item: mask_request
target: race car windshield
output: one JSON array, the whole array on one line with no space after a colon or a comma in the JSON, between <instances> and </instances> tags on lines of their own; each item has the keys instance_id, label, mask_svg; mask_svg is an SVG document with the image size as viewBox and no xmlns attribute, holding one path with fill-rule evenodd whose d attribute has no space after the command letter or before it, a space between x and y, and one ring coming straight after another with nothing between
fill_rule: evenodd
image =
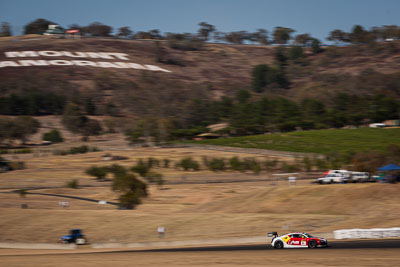
<instances>
[{"instance_id":1,"label":"race car windshield","mask_svg":"<svg viewBox=\"0 0 400 267\"><path fill-rule=\"evenodd\" d=\"M308 238L314 237L313 236L307 233L302 234L307 237Z\"/></svg>"}]
</instances>

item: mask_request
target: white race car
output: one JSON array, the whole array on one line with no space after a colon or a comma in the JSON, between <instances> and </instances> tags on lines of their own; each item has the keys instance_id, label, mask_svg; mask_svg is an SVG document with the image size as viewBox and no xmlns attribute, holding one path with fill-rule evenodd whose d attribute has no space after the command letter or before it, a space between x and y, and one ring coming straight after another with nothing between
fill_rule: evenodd
<instances>
[{"instance_id":1,"label":"white race car","mask_svg":"<svg viewBox=\"0 0 400 267\"><path fill-rule=\"evenodd\" d=\"M327 247L328 243L326 239L317 237L314 237L307 233L296 232L283 235L279 236L277 232L268 233L268 237L273 237L271 242L271 246L277 249L286 248L308 248Z\"/></svg>"}]
</instances>

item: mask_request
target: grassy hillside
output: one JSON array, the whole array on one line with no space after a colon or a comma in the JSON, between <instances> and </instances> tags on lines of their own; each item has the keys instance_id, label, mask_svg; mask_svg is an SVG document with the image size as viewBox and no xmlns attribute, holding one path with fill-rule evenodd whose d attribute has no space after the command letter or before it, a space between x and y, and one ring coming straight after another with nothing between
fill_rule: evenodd
<instances>
[{"instance_id":1,"label":"grassy hillside","mask_svg":"<svg viewBox=\"0 0 400 267\"><path fill-rule=\"evenodd\" d=\"M272 46L246 45L206 44L196 51L184 51L171 48L167 42L161 41L157 47L153 41L120 40L116 39L81 39L77 40L59 39L50 39L38 36L32 39L25 39L18 42L8 39L0 39L0 61L26 59L57 59L72 60L67 57L7 58L4 53L8 51L40 51L101 52L126 53L130 62L154 65L172 71L167 73L118 68L105 68L70 66L10 67L0 68L0 75L7 78L2 81L0 95L22 92L29 89L30 75L37 79L36 89L41 89L44 84L50 85L55 80L62 81L65 85L47 86L47 90L62 91L62 89L82 91L88 96L95 96L98 101L113 99L114 104L121 103L128 106L129 101L135 101L136 107L143 101L151 101L161 103L171 101L170 97L190 98L207 96L216 99L224 95L234 95L238 90L251 88L251 71L258 64L274 65L276 48ZM283 96L292 99L300 99L304 97L319 97L326 100L339 91L355 94L372 94L384 92L395 97L400 97L392 87L396 87L396 74L399 68L400 43L378 43L373 46L364 45L326 48L324 52L314 55L305 47L304 56L301 60L287 60L286 73L291 85L289 90L270 87L261 94L269 96ZM98 61L112 61L97 59L80 59ZM366 71L368 75L357 77ZM163 59L159 60L161 50ZM289 56L289 47L286 52ZM381 74L386 76L382 79ZM151 97L150 93L156 97Z\"/></svg>"},{"instance_id":2,"label":"grassy hillside","mask_svg":"<svg viewBox=\"0 0 400 267\"><path fill-rule=\"evenodd\" d=\"M204 126L222 122L229 122L231 129L241 136L280 131L287 132L297 128L308 129L338 128L349 125L361 125L367 122L378 122L389 119L398 119L399 109L400 89L400 41L388 43L382 42L371 45L353 45L345 47L326 47L321 53L313 54L309 48L250 45L235 45L206 43L195 49L176 48L165 41L148 41L95 38L69 39L51 39L42 36L17 41L8 39L0 40L0 115L60 115L65 111L68 103L73 101L84 115L121 117L132 119L128 122L114 124L119 132L130 132L130 136L144 136L146 132L155 138L188 139L207 131ZM293 150L292 145L287 148L278 141L269 141L267 145L274 149ZM98 53L124 53L123 59L117 57L105 58ZM295 141L296 151L310 151ZM317 146L313 152L327 149L317 142L310 145ZM294 48L303 49L299 57L292 56ZM137 67L124 68L117 64L127 62ZM145 66L151 66L169 71L157 71ZM20 51L34 51L35 57ZM34 61L41 66L29 66ZM250 142L249 146L256 147L261 146Z\"/></svg>"},{"instance_id":3,"label":"grassy hillside","mask_svg":"<svg viewBox=\"0 0 400 267\"><path fill-rule=\"evenodd\" d=\"M268 149L275 150L299 152L306 152L326 154L330 152L339 151L353 151L384 150L388 145L393 144L400 145L400 128L383 129L359 128L357 129L342 129L322 130L300 131L285 133L250 136L209 140L196 141L196 143L247 148Z\"/></svg>"},{"instance_id":4,"label":"grassy hillside","mask_svg":"<svg viewBox=\"0 0 400 267\"><path fill-rule=\"evenodd\" d=\"M288 191L288 187L271 187L236 196L199 205L194 209L188 207L187 211L202 212L231 212L240 213L244 212L259 213L290 213L305 214L348 215L357 215L361 213L365 215L371 215L370 213L378 212L382 208L386 207L390 209L391 204L393 209L399 205L400 197L397 193L398 186L373 184L361 184L359 185L344 185L314 186L306 185L291 187Z\"/></svg>"}]
</instances>

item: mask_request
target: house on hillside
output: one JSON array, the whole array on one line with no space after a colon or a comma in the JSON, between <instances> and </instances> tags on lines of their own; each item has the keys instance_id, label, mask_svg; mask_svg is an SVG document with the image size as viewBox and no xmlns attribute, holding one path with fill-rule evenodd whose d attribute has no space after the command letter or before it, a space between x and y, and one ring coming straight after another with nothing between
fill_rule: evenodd
<instances>
[{"instance_id":1,"label":"house on hillside","mask_svg":"<svg viewBox=\"0 0 400 267\"><path fill-rule=\"evenodd\" d=\"M400 120L387 120L383 122L384 124L390 127L396 126L400 126Z\"/></svg>"},{"instance_id":2,"label":"house on hillside","mask_svg":"<svg viewBox=\"0 0 400 267\"><path fill-rule=\"evenodd\" d=\"M203 134L198 134L194 139L194 140L198 140L213 139L220 138L221 136L221 135L214 133L201 133Z\"/></svg>"},{"instance_id":3,"label":"house on hillside","mask_svg":"<svg viewBox=\"0 0 400 267\"><path fill-rule=\"evenodd\" d=\"M50 24L49 26L48 24L48 29L42 34L45 35L57 36L59 37L64 36L64 30L58 25L54 24Z\"/></svg>"}]
</instances>

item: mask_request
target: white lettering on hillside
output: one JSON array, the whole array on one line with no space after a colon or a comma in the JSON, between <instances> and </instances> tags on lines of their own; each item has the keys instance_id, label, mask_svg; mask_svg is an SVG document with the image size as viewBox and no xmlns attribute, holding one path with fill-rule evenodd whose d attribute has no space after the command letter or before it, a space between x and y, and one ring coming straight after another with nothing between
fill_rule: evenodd
<instances>
[{"instance_id":1,"label":"white lettering on hillside","mask_svg":"<svg viewBox=\"0 0 400 267\"><path fill-rule=\"evenodd\" d=\"M151 65L142 65L137 63L123 62L98 62L82 60L20 60L18 61L0 61L0 68L7 67L20 67L43 66L69 66L73 65L78 66L84 66L104 68L122 68L127 69L148 70L153 71L172 72L157 66Z\"/></svg>"},{"instance_id":2,"label":"white lettering on hillside","mask_svg":"<svg viewBox=\"0 0 400 267\"><path fill-rule=\"evenodd\" d=\"M72 61L75 65L80 66L92 66L96 67L96 62L90 61L81 61L75 60L73 61Z\"/></svg>"},{"instance_id":3,"label":"white lettering on hillside","mask_svg":"<svg viewBox=\"0 0 400 267\"><path fill-rule=\"evenodd\" d=\"M51 57L74 57L89 58L112 59L129 60L127 55L126 53L104 52L80 52L60 51L16 51L12 52L5 52L5 56L8 57L36 57L40 56Z\"/></svg>"},{"instance_id":4,"label":"white lettering on hillside","mask_svg":"<svg viewBox=\"0 0 400 267\"><path fill-rule=\"evenodd\" d=\"M34 51L21 51L19 52L5 52L5 56L8 57L38 57L39 55Z\"/></svg>"},{"instance_id":5,"label":"white lettering on hillside","mask_svg":"<svg viewBox=\"0 0 400 267\"><path fill-rule=\"evenodd\" d=\"M81 57L83 58L87 57L86 53L84 52L74 52L64 51L62 52L64 56L71 57Z\"/></svg>"},{"instance_id":6,"label":"white lettering on hillside","mask_svg":"<svg viewBox=\"0 0 400 267\"><path fill-rule=\"evenodd\" d=\"M48 64L59 66L66 66L73 65L73 62L72 61L64 60L52 60L47 62L50 63Z\"/></svg>"},{"instance_id":7,"label":"white lettering on hillside","mask_svg":"<svg viewBox=\"0 0 400 267\"><path fill-rule=\"evenodd\" d=\"M42 56L57 57L61 57L63 54L61 52L55 51L38 51L37 53Z\"/></svg>"},{"instance_id":8,"label":"white lettering on hillside","mask_svg":"<svg viewBox=\"0 0 400 267\"><path fill-rule=\"evenodd\" d=\"M18 67L21 66L16 63L17 62L12 61L4 61L0 62L0 67Z\"/></svg>"},{"instance_id":9,"label":"white lettering on hillside","mask_svg":"<svg viewBox=\"0 0 400 267\"><path fill-rule=\"evenodd\" d=\"M110 62L102 61L100 62L84 60L65 60L65 57L76 58L85 58L119 60L128 60L128 54L124 53L108 52L82 52L60 51L55 51L48 50L44 51L15 51L5 52L5 57L10 58L44 57L60 57L63 59L41 60L29 60L7 61L0 61L0 68L7 67L18 67L47 66L69 66L73 65L86 67L113 68L145 70L166 72L168 73L172 71L157 66L144 64L146 65L130 62Z\"/></svg>"},{"instance_id":10,"label":"white lettering on hillside","mask_svg":"<svg viewBox=\"0 0 400 267\"><path fill-rule=\"evenodd\" d=\"M143 65L149 70L156 71L171 72L171 71L161 68L157 66L151 65Z\"/></svg>"},{"instance_id":11,"label":"white lettering on hillside","mask_svg":"<svg viewBox=\"0 0 400 267\"><path fill-rule=\"evenodd\" d=\"M19 63L22 66L45 66L49 65L46 60L20 60Z\"/></svg>"}]
</instances>

